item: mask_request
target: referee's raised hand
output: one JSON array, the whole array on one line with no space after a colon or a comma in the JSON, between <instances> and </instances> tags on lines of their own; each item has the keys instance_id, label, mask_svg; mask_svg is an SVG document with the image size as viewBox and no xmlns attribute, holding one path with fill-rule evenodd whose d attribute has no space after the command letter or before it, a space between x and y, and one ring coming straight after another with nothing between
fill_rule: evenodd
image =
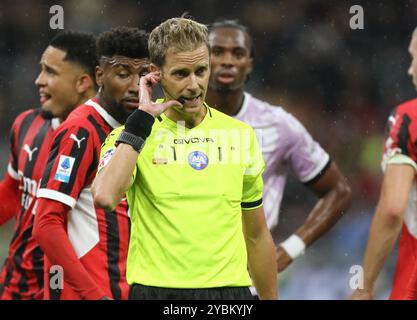
<instances>
[{"instance_id":1,"label":"referee's raised hand","mask_svg":"<svg viewBox=\"0 0 417 320\"><path fill-rule=\"evenodd\" d=\"M138 109L142 110L150 114L154 117L157 117L167 109L174 106L182 107L181 103L175 100L171 100L166 102L160 103L156 103L152 102L152 96L153 86L158 83L159 83L160 79L160 73L157 71L151 72L144 76L140 78L139 85L139 105Z\"/></svg>"}]
</instances>

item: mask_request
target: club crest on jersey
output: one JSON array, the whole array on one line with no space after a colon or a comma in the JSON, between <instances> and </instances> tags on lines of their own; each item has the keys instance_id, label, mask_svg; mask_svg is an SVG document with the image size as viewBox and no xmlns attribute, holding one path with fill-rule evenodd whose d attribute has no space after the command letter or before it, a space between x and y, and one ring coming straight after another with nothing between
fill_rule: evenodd
<instances>
[{"instance_id":1,"label":"club crest on jersey","mask_svg":"<svg viewBox=\"0 0 417 320\"><path fill-rule=\"evenodd\" d=\"M202 170L206 168L208 164L208 157L202 152L198 151L194 151L188 154L188 161L191 167L196 170Z\"/></svg>"},{"instance_id":2,"label":"club crest on jersey","mask_svg":"<svg viewBox=\"0 0 417 320\"><path fill-rule=\"evenodd\" d=\"M75 160L75 158L63 155L61 155L59 161L58 167L56 172L55 175L54 180L60 181L61 182L68 183L71 175L72 170Z\"/></svg>"}]
</instances>

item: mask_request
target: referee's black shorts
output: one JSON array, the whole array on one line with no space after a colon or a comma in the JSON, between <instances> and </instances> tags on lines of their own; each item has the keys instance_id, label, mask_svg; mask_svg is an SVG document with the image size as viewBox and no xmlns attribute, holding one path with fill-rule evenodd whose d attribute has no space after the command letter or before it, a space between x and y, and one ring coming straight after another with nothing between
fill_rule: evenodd
<instances>
[{"instance_id":1,"label":"referee's black shorts","mask_svg":"<svg viewBox=\"0 0 417 320\"><path fill-rule=\"evenodd\" d=\"M165 288L141 285L142 284L133 284L130 289L129 300L254 300L248 287L225 287L215 288L193 289L181 289Z\"/></svg>"}]
</instances>

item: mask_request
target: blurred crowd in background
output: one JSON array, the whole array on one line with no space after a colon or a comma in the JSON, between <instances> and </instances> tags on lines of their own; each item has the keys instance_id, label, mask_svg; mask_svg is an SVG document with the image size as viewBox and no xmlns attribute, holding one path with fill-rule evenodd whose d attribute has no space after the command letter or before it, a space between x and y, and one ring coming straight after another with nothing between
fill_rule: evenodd
<instances>
[{"instance_id":1,"label":"blurred crowd in background","mask_svg":"<svg viewBox=\"0 0 417 320\"><path fill-rule=\"evenodd\" d=\"M40 55L53 35L60 30L50 30L50 6L57 4L64 8L64 28L97 33L118 25L137 26L149 31L164 20L187 12L198 21L207 24L223 18L238 19L249 28L254 40L255 52L255 67L246 89L258 97L285 108L299 119L339 165L348 178L354 193L353 205L331 232L317 242L280 275L280 296L284 299L346 299L352 291L349 285L351 266L361 264L370 222L378 197L382 175L380 166L385 124L391 110L400 103L417 96L407 71L410 61L408 50L411 33L417 25L417 1L407 0L386 1L250 0L186 0L142 1L112 0L22 1L1 0L0 8L0 178L6 173L8 157L8 132L15 117L25 109L39 106L38 93L34 81L39 71ZM279 241L291 234L305 219L316 199L291 176L288 183L280 218L280 225L273 235ZM376 298L383 299L388 298L396 256L394 251L377 285ZM352 16L349 12L350 6L360 4L364 11L364 30L351 30L349 23ZM0 264L4 258L12 234L13 222L0 229Z\"/></svg>"}]
</instances>

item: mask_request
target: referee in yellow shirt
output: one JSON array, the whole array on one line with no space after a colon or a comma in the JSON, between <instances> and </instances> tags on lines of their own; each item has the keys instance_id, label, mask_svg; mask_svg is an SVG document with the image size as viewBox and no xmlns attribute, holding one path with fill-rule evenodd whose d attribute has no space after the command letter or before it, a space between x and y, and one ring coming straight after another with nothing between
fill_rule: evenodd
<instances>
[{"instance_id":1,"label":"referee in yellow shirt","mask_svg":"<svg viewBox=\"0 0 417 320\"><path fill-rule=\"evenodd\" d=\"M139 107L128 119L124 127L117 129L110 134L102 148L99 172L93 185L95 205L112 210L126 193L129 205L132 225L127 266L127 280L132 286L130 299L200 299L209 300L253 299L248 288L253 282L261 299L277 299L276 263L274 246L265 221L262 205L262 175L264 168L261 152L253 128L210 107L204 101L207 89L210 69L210 59L206 26L185 18L173 18L162 23L151 32L149 40L149 49L151 61L150 73L140 79ZM159 82L165 95L165 100L152 103L151 99L153 86Z\"/></svg>"}]
</instances>

